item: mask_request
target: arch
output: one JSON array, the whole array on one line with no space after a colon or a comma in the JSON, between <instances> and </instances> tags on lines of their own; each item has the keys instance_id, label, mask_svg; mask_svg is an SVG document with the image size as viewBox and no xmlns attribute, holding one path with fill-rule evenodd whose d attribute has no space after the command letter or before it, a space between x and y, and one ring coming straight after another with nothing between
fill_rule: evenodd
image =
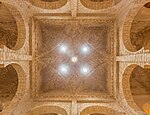
<instances>
[{"instance_id":1,"label":"arch","mask_svg":"<svg viewBox=\"0 0 150 115\"><path fill-rule=\"evenodd\" d=\"M130 87L133 99L138 107L142 110L144 110L143 107L144 104L150 102L150 78L149 80L150 76L150 69L146 68L149 66L147 64L147 67L144 66L144 68L140 66L136 66L132 72L130 78Z\"/></svg>"},{"instance_id":2,"label":"arch","mask_svg":"<svg viewBox=\"0 0 150 115\"><path fill-rule=\"evenodd\" d=\"M3 4L8 10L15 20L17 28L17 39L14 46L13 47L9 47L6 42L6 44L3 44L10 49L13 50L17 50L23 47L25 41L26 33L25 28L24 21L19 11L13 6L9 4L1 2L1 4Z\"/></svg>"},{"instance_id":3,"label":"arch","mask_svg":"<svg viewBox=\"0 0 150 115\"><path fill-rule=\"evenodd\" d=\"M103 115L103 114L106 115L124 115L124 114L116 111L111 108L100 106L90 106L92 107L88 107L83 110L80 114L81 115L85 115L96 114L94 113L98 114L99 113Z\"/></svg>"},{"instance_id":4,"label":"arch","mask_svg":"<svg viewBox=\"0 0 150 115\"><path fill-rule=\"evenodd\" d=\"M84 7L85 6L87 8L96 10L105 9L106 9L115 5L119 3L120 2L122 1L120 0L80 0L80 1Z\"/></svg>"},{"instance_id":5,"label":"arch","mask_svg":"<svg viewBox=\"0 0 150 115\"><path fill-rule=\"evenodd\" d=\"M5 67L0 68L0 93L1 91L0 95L0 99L1 103L7 103L11 101L16 93L18 85L18 75L15 69L12 65L8 65Z\"/></svg>"},{"instance_id":6,"label":"arch","mask_svg":"<svg viewBox=\"0 0 150 115\"><path fill-rule=\"evenodd\" d=\"M24 71L20 65L15 63L11 63L13 64L9 64L12 66L14 66L12 67L16 70L18 77L18 85L17 90L13 98L10 102L9 104L4 105L3 110L3 112L10 112L10 113L16 108L14 107L18 107L17 106L25 93L26 87L26 76Z\"/></svg>"},{"instance_id":7,"label":"arch","mask_svg":"<svg viewBox=\"0 0 150 115\"><path fill-rule=\"evenodd\" d=\"M51 9L51 10L60 8L64 6L68 1L69 0L26 0L28 1L32 4L38 7L46 9Z\"/></svg>"},{"instance_id":8,"label":"arch","mask_svg":"<svg viewBox=\"0 0 150 115\"><path fill-rule=\"evenodd\" d=\"M150 1L148 0L141 0L141 1L136 3L133 5L132 6L130 10L125 19L125 22L123 24L123 36L122 36L124 44L127 49L128 50L132 52L134 52L138 51L140 49L137 50L136 47L133 46L131 42L131 41L130 37L131 39L130 33L132 25L132 23L135 17L142 7L148 2Z\"/></svg>"},{"instance_id":9,"label":"arch","mask_svg":"<svg viewBox=\"0 0 150 115\"><path fill-rule=\"evenodd\" d=\"M66 110L58 106L52 106L46 105L48 106L42 106L34 108L25 115L38 115L52 113L63 115L67 115L67 112L65 111Z\"/></svg>"},{"instance_id":10,"label":"arch","mask_svg":"<svg viewBox=\"0 0 150 115\"><path fill-rule=\"evenodd\" d=\"M122 78L123 83L122 81L123 89L124 96L129 106L133 109L138 112L144 113L137 105L134 100L131 92L130 85L130 77L133 71L138 65L136 64L131 64L133 65L129 65L125 70L123 74L123 80Z\"/></svg>"}]
</instances>

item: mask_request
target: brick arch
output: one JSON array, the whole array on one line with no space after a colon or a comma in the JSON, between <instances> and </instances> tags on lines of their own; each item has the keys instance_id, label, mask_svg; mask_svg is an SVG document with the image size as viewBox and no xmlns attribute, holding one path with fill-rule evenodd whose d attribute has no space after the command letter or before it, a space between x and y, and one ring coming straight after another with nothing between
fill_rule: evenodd
<instances>
[{"instance_id":1,"label":"brick arch","mask_svg":"<svg viewBox=\"0 0 150 115\"><path fill-rule=\"evenodd\" d=\"M17 108L17 106L24 95L25 94L26 86L26 76L24 71L20 65L15 63L11 63L13 64L9 64L12 66L13 66L13 67L16 71L18 75L18 85L16 93L14 97L10 102L10 103L4 106L3 109L3 113L7 112L11 113L15 108L16 106Z\"/></svg>"},{"instance_id":2,"label":"brick arch","mask_svg":"<svg viewBox=\"0 0 150 115\"><path fill-rule=\"evenodd\" d=\"M17 28L17 32L18 30L17 34L18 32L17 40L15 44L12 48L9 49L14 50L18 50L23 47L25 41L26 35L25 26L24 21L20 13L17 9L18 8L16 8L12 5L2 2L0 3L3 4L4 4L6 8L7 8L14 18L16 22Z\"/></svg>"},{"instance_id":3,"label":"brick arch","mask_svg":"<svg viewBox=\"0 0 150 115\"><path fill-rule=\"evenodd\" d=\"M123 74L122 85L123 89L124 97L127 102L127 103L131 108L140 113L146 114L137 106L137 105L134 100L132 96L131 90L130 87L130 77L133 71L138 65L136 64L131 64L133 65L129 65L125 70Z\"/></svg>"},{"instance_id":4,"label":"brick arch","mask_svg":"<svg viewBox=\"0 0 150 115\"><path fill-rule=\"evenodd\" d=\"M80 114L81 115L88 115L96 113L98 113L106 115L124 115L124 114L116 111L111 108L106 107L102 106L90 106L92 107L88 107L83 110Z\"/></svg>"},{"instance_id":5,"label":"brick arch","mask_svg":"<svg viewBox=\"0 0 150 115\"><path fill-rule=\"evenodd\" d=\"M69 1L67 0L25 0L36 6L41 8L53 10L53 9L57 9L62 7Z\"/></svg>"},{"instance_id":6,"label":"brick arch","mask_svg":"<svg viewBox=\"0 0 150 115\"><path fill-rule=\"evenodd\" d=\"M54 113L63 115L67 115L67 114L66 110L58 106L54 106L46 105L44 106L40 106L32 109L32 110L25 114L26 115L39 115L43 114Z\"/></svg>"},{"instance_id":7,"label":"brick arch","mask_svg":"<svg viewBox=\"0 0 150 115\"><path fill-rule=\"evenodd\" d=\"M127 49L128 50L132 52L134 52L139 51L132 45L130 37L130 32L132 24L133 21L135 17L139 11L144 5L150 1L150 0L141 0L136 2L135 1L134 6L133 4L128 14L125 19L123 26L123 36L122 36L124 44Z\"/></svg>"}]
</instances>

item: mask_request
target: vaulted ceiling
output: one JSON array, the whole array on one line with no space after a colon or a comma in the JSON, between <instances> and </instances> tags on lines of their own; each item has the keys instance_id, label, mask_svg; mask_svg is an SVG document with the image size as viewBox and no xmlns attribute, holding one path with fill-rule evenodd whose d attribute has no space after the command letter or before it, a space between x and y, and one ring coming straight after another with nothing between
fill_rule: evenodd
<instances>
[{"instance_id":1,"label":"vaulted ceiling","mask_svg":"<svg viewBox=\"0 0 150 115\"><path fill-rule=\"evenodd\" d=\"M19 115L25 114L26 115L80 115L122 115L126 114L130 115L137 114L143 114L149 110L150 90L150 36L150 0L132 0L51 0L1 0L0 5L0 79L0 113ZM16 49L12 49L16 44L20 46Z\"/></svg>"},{"instance_id":2,"label":"vaulted ceiling","mask_svg":"<svg viewBox=\"0 0 150 115\"><path fill-rule=\"evenodd\" d=\"M108 21L106 22L86 20L80 20L76 21L70 20L42 20L39 25L40 25L41 36L37 40L37 44L38 44L36 57L37 67L34 68L40 68L40 73L38 69L35 73L39 73L38 77L40 77L41 81L40 95L43 93L48 93L47 96L50 97L72 97L72 96L100 97L103 95L112 95L113 88L111 81L113 81L113 74L110 72L113 71L113 38L113 23ZM67 47L66 52L60 52L61 48ZM70 60L74 57L77 57L77 62L73 62ZM62 69L66 67L67 65L67 73L63 73ZM87 48L87 51L90 51L85 53L83 48ZM87 73L83 71L86 69ZM36 32L40 34L39 31Z\"/></svg>"}]
</instances>

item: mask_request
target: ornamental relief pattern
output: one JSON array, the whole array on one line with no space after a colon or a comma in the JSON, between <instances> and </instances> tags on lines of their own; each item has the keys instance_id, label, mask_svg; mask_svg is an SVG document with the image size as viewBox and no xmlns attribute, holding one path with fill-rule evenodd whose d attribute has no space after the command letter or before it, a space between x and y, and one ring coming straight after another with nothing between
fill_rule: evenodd
<instances>
[{"instance_id":1,"label":"ornamental relief pattern","mask_svg":"<svg viewBox=\"0 0 150 115\"><path fill-rule=\"evenodd\" d=\"M40 84L39 89L34 90L39 90L38 95L46 97L85 97L100 97L102 96L107 97L111 96L113 92L113 72L112 74L113 68L113 39L113 32L112 28L113 24L110 20L108 23L99 21L81 20L72 21L64 22L63 20L59 21L56 21L51 20L46 22L41 21L39 25L40 25L40 29L41 35L37 42L38 44L37 48L36 61L36 72L39 79L35 84ZM70 75L66 76L60 73L58 69L62 63L67 63L70 67ZM85 64L90 66L90 71L88 75L82 75L79 67ZM80 52L80 48L83 44L87 44L91 50L90 54L85 55ZM61 44L68 44L69 49L67 54L62 54L58 51ZM78 56L78 62L74 64L70 61L71 56Z\"/></svg>"}]
</instances>

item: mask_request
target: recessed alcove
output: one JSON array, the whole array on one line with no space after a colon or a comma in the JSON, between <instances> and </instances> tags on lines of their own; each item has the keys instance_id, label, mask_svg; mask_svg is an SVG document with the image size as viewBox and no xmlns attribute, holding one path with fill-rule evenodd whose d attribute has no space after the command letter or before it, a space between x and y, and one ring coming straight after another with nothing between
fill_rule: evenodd
<instances>
[{"instance_id":1,"label":"recessed alcove","mask_svg":"<svg viewBox=\"0 0 150 115\"><path fill-rule=\"evenodd\" d=\"M144 50L149 50L150 48L150 25L149 27L150 23L150 9L148 8L150 3L145 4L142 8L141 6L141 8L134 18L134 19L131 26L130 35L130 41L132 46L135 51L137 51L141 49L142 48L144 48ZM124 44L126 45L127 48L128 46L128 44Z\"/></svg>"},{"instance_id":2,"label":"recessed alcove","mask_svg":"<svg viewBox=\"0 0 150 115\"><path fill-rule=\"evenodd\" d=\"M150 103L150 69L139 67L141 66L137 66L137 68L136 66L132 72L130 80L130 86L132 95L135 102L138 106L140 108L143 110L144 110L144 104L146 103Z\"/></svg>"},{"instance_id":3,"label":"recessed alcove","mask_svg":"<svg viewBox=\"0 0 150 115\"><path fill-rule=\"evenodd\" d=\"M18 85L18 76L17 72L13 66L11 65L9 65L4 68L0 68L0 78L1 76L0 85L0 102L4 103L8 103L12 100L15 95L17 91Z\"/></svg>"},{"instance_id":4,"label":"recessed alcove","mask_svg":"<svg viewBox=\"0 0 150 115\"><path fill-rule=\"evenodd\" d=\"M1 37L0 43L0 47L4 47L4 45L9 48L11 49L16 45L18 37L18 33L17 24L15 19L7 7L2 3L0 5L0 12L1 10L0 15L0 39Z\"/></svg>"}]
</instances>

